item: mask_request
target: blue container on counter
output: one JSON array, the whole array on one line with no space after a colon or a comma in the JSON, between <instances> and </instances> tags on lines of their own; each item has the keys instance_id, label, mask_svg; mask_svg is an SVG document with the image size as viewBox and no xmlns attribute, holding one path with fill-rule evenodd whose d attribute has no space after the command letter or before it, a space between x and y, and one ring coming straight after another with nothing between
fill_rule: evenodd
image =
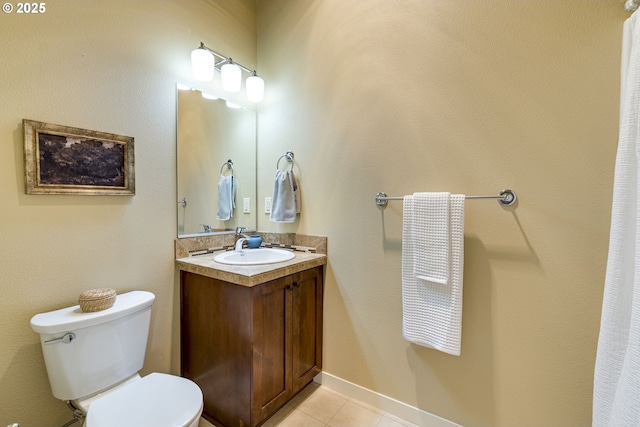
<instances>
[{"instance_id":1,"label":"blue container on counter","mask_svg":"<svg viewBox=\"0 0 640 427\"><path fill-rule=\"evenodd\" d=\"M249 248L259 248L262 242L262 238L258 235L250 235L246 240Z\"/></svg>"}]
</instances>

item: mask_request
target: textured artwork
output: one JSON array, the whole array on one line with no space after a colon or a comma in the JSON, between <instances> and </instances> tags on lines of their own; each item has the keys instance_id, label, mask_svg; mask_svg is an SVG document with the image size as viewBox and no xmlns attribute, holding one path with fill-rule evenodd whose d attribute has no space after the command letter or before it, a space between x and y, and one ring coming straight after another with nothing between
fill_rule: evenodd
<instances>
[{"instance_id":1,"label":"textured artwork","mask_svg":"<svg viewBox=\"0 0 640 427\"><path fill-rule=\"evenodd\" d=\"M68 194L105 195L135 195L134 179L133 138L100 132L49 124L23 119L25 140L25 181L27 194Z\"/></svg>"}]
</instances>

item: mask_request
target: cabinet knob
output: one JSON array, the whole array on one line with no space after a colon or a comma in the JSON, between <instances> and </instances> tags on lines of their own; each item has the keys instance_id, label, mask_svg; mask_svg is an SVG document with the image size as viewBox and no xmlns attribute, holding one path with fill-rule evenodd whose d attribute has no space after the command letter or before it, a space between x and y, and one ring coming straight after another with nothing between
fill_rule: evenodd
<instances>
[{"instance_id":1,"label":"cabinet knob","mask_svg":"<svg viewBox=\"0 0 640 427\"><path fill-rule=\"evenodd\" d=\"M299 287L302 285L298 282L294 282L293 285L295 287Z\"/></svg>"},{"instance_id":2,"label":"cabinet knob","mask_svg":"<svg viewBox=\"0 0 640 427\"><path fill-rule=\"evenodd\" d=\"M286 290L291 290L292 288L292 286L291 285L287 285L283 288Z\"/></svg>"}]
</instances>

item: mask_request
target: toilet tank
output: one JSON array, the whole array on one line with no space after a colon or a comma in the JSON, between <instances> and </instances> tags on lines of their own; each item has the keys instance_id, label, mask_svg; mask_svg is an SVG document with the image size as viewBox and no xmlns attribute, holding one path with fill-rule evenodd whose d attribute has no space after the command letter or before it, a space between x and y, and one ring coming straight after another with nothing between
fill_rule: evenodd
<instances>
[{"instance_id":1,"label":"toilet tank","mask_svg":"<svg viewBox=\"0 0 640 427\"><path fill-rule=\"evenodd\" d=\"M144 291L132 291L117 296L114 305L104 311L84 313L78 305L50 312L35 315L31 320L31 328L39 334L47 372L53 395L62 400L78 400L103 391L137 373L143 366L150 322L151 306L155 298L152 293Z\"/></svg>"}]
</instances>

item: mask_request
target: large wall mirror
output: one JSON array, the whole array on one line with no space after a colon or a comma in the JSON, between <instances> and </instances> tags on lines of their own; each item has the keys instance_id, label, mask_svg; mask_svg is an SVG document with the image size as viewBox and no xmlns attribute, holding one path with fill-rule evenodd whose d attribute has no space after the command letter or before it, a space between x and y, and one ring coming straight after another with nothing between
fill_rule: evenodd
<instances>
[{"instance_id":1,"label":"large wall mirror","mask_svg":"<svg viewBox=\"0 0 640 427\"><path fill-rule=\"evenodd\" d=\"M178 220L177 231L178 237L191 237L219 233L231 233L239 226L255 229L257 225L256 156L256 112L247 108L234 106L223 99L210 96L199 90L177 90L177 198ZM231 179L230 174L235 187L235 207L229 219L223 220L228 209L226 193ZM245 206L247 199L249 205L247 213ZM222 212L218 211L222 204Z\"/></svg>"}]
</instances>

